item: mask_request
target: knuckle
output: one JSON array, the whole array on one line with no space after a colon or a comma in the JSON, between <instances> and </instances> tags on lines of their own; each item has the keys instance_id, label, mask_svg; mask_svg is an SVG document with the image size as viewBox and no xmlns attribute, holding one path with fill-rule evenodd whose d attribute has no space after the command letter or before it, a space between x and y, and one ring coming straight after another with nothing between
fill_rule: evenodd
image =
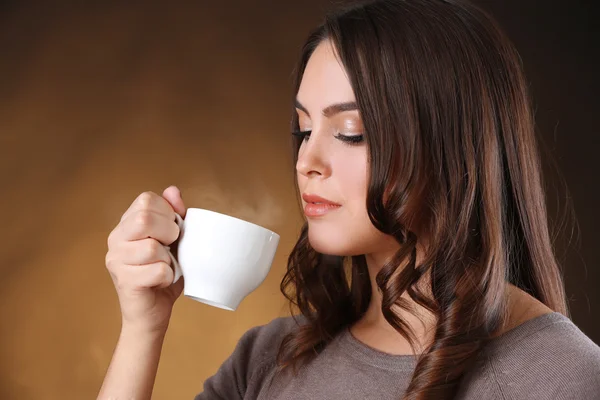
<instances>
[{"instance_id":1,"label":"knuckle","mask_svg":"<svg viewBox=\"0 0 600 400\"><path fill-rule=\"evenodd\" d=\"M152 239L150 239L146 245L145 254L147 258L149 260L157 258L157 256L159 256L162 245L156 240Z\"/></svg>"},{"instance_id":2,"label":"knuckle","mask_svg":"<svg viewBox=\"0 0 600 400\"><path fill-rule=\"evenodd\" d=\"M111 256L110 252L107 252L105 256L105 264L106 268L110 270L111 268L112 258L112 254Z\"/></svg>"},{"instance_id":3,"label":"knuckle","mask_svg":"<svg viewBox=\"0 0 600 400\"><path fill-rule=\"evenodd\" d=\"M116 266L117 262L116 261L110 252L108 252L105 257L105 265L108 270L112 273L114 273L116 270Z\"/></svg>"},{"instance_id":4,"label":"knuckle","mask_svg":"<svg viewBox=\"0 0 600 400\"><path fill-rule=\"evenodd\" d=\"M168 280L170 276L171 270L170 266L166 263L164 262L160 262L155 269L155 277L157 282L163 282Z\"/></svg>"},{"instance_id":5,"label":"knuckle","mask_svg":"<svg viewBox=\"0 0 600 400\"><path fill-rule=\"evenodd\" d=\"M153 198L155 194L154 193L150 191L146 191L146 192L141 193L138 197L136 201L139 208L145 210L150 208L152 203Z\"/></svg>"},{"instance_id":6,"label":"knuckle","mask_svg":"<svg viewBox=\"0 0 600 400\"><path fill-rule=\"evenodd\" d=\"M114 242L114 230L110 232L107 238L107 245L109 249L111 247L113 242Z\"/></svg>"}]
</instances>

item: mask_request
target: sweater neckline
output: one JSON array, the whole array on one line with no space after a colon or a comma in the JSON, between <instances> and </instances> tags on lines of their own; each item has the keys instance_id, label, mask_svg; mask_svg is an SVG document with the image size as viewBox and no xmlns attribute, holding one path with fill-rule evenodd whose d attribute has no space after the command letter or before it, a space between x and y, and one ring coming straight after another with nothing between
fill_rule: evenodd
<instances>
[{"instance_id":1,"label":"sweater neckline","mask_svg":"<svg viewBox=\"0 0 600 400\"><path fill-rule=\"evenodd\" d=\"M359 361L372 366L389 370L404 370L408 371L413 370L416 365L417 360L417 356L411 355L396 355L384 352L374 348L358 340L350 331L349 325L341 333L339 343L341 348L348 354Z\"/></svg>"},{"instance_id":2,"label":"sweater neckline","mask_svg":"<svg viewBox=\"0 0 600 400\"><path fill-rule=\"evenodd\" d=\"M415 368L419 355L396 355L384 352L374 348L358 340L350 331L349 327L345 327L343 331L340 333L339 344L342 350L360 362L376 367L388 370L401 371L411 371ZM538 331L554 323L568 321L566 317L557 312L550 312L528 320L496 337L491 339L486 348L493 351L501 348L505 346L509 346Z\"/></svg>"}]
</instances>

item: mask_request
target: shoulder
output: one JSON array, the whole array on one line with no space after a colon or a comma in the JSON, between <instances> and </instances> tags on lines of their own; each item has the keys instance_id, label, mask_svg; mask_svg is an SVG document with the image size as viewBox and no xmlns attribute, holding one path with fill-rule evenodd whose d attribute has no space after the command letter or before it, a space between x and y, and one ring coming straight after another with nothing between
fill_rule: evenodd
<instances>
[{"instance_id":1,"label":"shoulder","mask_svg":"<svg viewBox=\"0 0 600 400\"><path fill-rule=\"evenodd\" d=\"M203 392L196 396L195 400L223 398L228 400L250 398L257 398L269 373L276 365L276 359L280 344L284 337L304 320L300 317L280 317L273 320L267 324L254 327L246 331L238 342L233 352L223 363L214 375L205 380Z\"/></svg>"},{"instance_id":2,"label":"shoulder","mask_svg":"<svg viewBox=\"0 0 600 400\"><path fill-rule=\"evenodd\" d=\"M285 336L291 332L304 321L302 316L292 316L288 317L279 317L274 319L267 324L256 326L246 331L239 341L237 346L236 351L244 353L247 359L252 360L256 366L267 364L275 361L280 345Z\"/></svg>"},{"instance_id":3,"label":"shoulder","mask_svg":"<svg viewBox=\"0 0 600 400\"><path fill-rule=\"evenodd\" d=\"M600 392L600 348L590 339L569 319L561 314L552 312L527 321L491 341L484 352L491 371L500 390L506 394L506 398L521 398L525 395L529 398L595 398Z\"/></svg>"}]
</instances>

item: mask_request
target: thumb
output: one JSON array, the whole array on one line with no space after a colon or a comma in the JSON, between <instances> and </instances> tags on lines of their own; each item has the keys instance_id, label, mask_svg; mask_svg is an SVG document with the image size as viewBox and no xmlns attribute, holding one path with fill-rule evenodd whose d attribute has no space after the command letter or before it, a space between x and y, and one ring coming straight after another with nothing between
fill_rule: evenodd
<instances>
[{"instance_id":1,"label":"thumb","mask_svg":"<svg viewBox=\"0 0 600 400\"><path fill-rule=\"evenodd\" d=\"M170 186L164 190L162 196L166 200L167 200L176 212L184 219L186 212L186 208L183 202L180 190L175 186Z\"/></svg>"}]
</instances>

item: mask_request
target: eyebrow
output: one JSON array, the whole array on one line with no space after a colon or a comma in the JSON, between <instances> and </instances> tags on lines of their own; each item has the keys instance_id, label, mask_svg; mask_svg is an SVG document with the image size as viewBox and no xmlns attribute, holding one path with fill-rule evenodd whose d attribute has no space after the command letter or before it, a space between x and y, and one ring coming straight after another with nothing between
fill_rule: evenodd
<instances>
[{"instance_id":1,"label":"eyebrow","mask_svg":"<svg viewBox=\"0 0 600 400\"><path fill-rule=\"evenodd\" d=\"M323 109L322 113L325 117L329 118L336 114L346 111L351 111L358 110L358 106L357 106L356 102L346 102L340 103L333 104ZM296 99L295 102L295 107L304 112L310 117L308 110Z\"/></svg>"}]
</instances>

